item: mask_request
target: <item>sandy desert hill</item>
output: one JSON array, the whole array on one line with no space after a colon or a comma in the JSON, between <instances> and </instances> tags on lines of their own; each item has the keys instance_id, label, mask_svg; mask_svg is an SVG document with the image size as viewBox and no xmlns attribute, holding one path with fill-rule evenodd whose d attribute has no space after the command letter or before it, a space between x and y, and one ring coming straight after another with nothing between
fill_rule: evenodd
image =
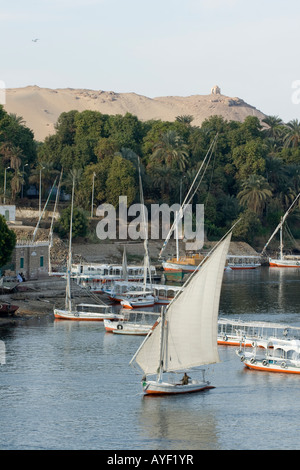
<instances>
[{"instance_id":1,"label":"sandy desert hill","mask_svg":"<svg viewBox=\"0 0 300 470\"><path fill-rule=\"evenodd\" d=\"M204 120L212 115L220 115L229 120L243 121L250 114L262 119L266 116L254 107L248 104L239 98L231 98L222 94L194 95L186 97L172 96L150 98L134 93L118 93L111 91L80 89L57 89L41 88L37 86L28 86L23 88L6 89L6 103L4 107L7 112L22 116L28 127L33 130L36 140L43 141L47 136L55 133L55 124L60 114L72 110L94 110L106 114L119 114L123 115L127 112L135 115L141 120L159 119L167 121L174 121L177 116L190 115L194 117L192 124L199 127Z\"/></svg>"}]
</instances>

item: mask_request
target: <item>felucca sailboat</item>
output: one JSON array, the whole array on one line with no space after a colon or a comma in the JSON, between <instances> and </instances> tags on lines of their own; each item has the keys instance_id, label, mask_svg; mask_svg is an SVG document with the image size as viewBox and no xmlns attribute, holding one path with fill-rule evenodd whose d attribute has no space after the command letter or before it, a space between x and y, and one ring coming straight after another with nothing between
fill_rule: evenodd
<instances>
[{"instance_id":1,"label":"felucca sailboat","mask_svg":"<svg viewBox=\"0 0 300 470\"><path fill-rule=\"evenodd\" d=\"M141 203L142 219L144 230L144 247L145 251L144 262L144 272L143 289L140 291L129 291L120 302L123 308L131 309L135 308L152 307L155 303L155 298L152 289L148 290L146 285L147 281L147 272L148 272L150 287L152 283L149 252L148 245L148 225L146 221L144 202L142 183L139 156L138 159L139 181Z\"/></svg>"},{"instance_id":2,"label":"felucca sailboat","mask_svg":"<svg viewBox=\"0 0 300 470\"><path fill-rule=\"evenodd\" d=\"M282 218L280 222L264 247L261 254L262 256L268 245L278 231L280 232L280 236L279 255L277 258L269 258L269 265L272 267L281 267L300 268L300 255L290 255L284 254L283 249L283 227L289 214L296 203L300 197L300 193L299 193Z\"/></svg>"},{"instance_id":3,"label":"felucca sailboat","mask_svg":"<svg viewBox=\"0 0 300 470\"><path fill-rule=\"evenodd\" d=\"M191 202L199 187L202 182L203 178L208 167L219 135L217 133L212 141L205 157L185 197L183 202L180 201L181 208L176 213L175 219L159 253L159 259L161 259L162 255L173 232L176 232L175 239L176 237L176 256L165 261L162 261L162 265L166 279L173 280L183 280L185 274L189 274L194 271L196 267L200 265L204 258L204 256L198 252L185 256L179 256L178 241L178 225L183 216L186 209ZM200 179L198 178L201 173Z\"/></svg>"},{"instance_id":4,"label":"felucca sailboat","mask_svg":"<svg viewBox=\"0 0 300 470\"><path fill-rule=\"evenodd\" d=\"M62 320L74 320L78 321L82 320L87 321L102 321L105 319L123 319L125 316L113 314L110 306L103 304L79 304L75 306L72 305L71 288L71 278L72 256L72 223L73 215L74 193L75 180L73 179L72 197L71 208L70 223L69 246L67 265L67 276L65 304L65 309L54 309L54 318Z\"/></svg>"},{"instance_id":5,"label":"felucca sailboat","mask_svg":"<svg viewBox=\"0 0 300 470\"><path fill-rule=\"evenodd\" d=\"M218 348L217 343L219 302L225 264L231 237L231 232L216 247L214 251L201 266L201 269L196 269L185 283L172 302L164 309L156 327L145 339L130 362L135 363L141 368L145 375L142 380L143 389L145 394L177 394L195 392L213 388L204 378L200 381L188 378L188 381L174 382L164 379L166 372L186 371L195 367L219 362ZM157 374L156 380L147 380L146 376Z\"/></svg>"}]
</instances>

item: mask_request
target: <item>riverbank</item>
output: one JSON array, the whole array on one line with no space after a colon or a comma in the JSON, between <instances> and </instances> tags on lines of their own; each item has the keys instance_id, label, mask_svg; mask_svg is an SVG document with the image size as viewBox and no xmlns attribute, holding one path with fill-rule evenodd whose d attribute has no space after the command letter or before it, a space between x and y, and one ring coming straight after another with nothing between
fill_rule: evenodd
<instances>
[{"instance_id":1,"label":"riverbank","mask_svg":"<svg viewBox=\"0 0 300 470\"><path fill-rule=\"evenodd\" d=\"M144 245L143 241L120 240L122 241L105 240L82 238L73 239L72 246L72 257L74 263L80 262L95 263L112 263L117 264L122 262L124 247L126 247L127 261L131 264L139 264L143 263L144 253ZM53 246L51 249L51 263L55 270L60 271L66 266L66 261L68 253L68 240L62 240L54 233ZM258 255L254 248L245 242L234 241L230 243L229 255ZM160 251L165 240L153 240L149 239L148 243L150 259L152 264L158 268L162 265L158 260ZM18 240L28 240L32 239L34 228L33 226L25 225L26 221L24 219L24 225L14 226L10 227L16 234ZM176 252L176 243L174 239L170 239L163 254L165 258L174 256ZM35 241L48 241L49 231L47 228L39 228L36 235ZM200 252L208 253L216 242L210 241L205 241L204 245ZM181 257L185 254L185 243L179 240L179 253Z\"/></svg>"},{"instance_id":2,"label":"riverbank","mask_svg":"<svg viewBox=\"0 0 300 470\"><path fill-rule=\"evenodd\" d=\"M62 308L65 302L65 297L66 279L49 276L41 280L27 281L22 285L22 292L15 292L1 296L0 301L20 306L15 314L7 317L0 317L0 327L4 326L17 324L20 319L35 317L53 316L53 311L55 307ZM74 283L72 285L72 293L73 297L77 303L85 302L94 303L91 299L92 294L88 291L82 289ZM105 301L104 296L96 296Z\"/></svg>"},{"instance_id":3,"label":"riverbank","mask_svg":"<svg viewBox=\"0 0 300 470\"><path fill-rule=\"evenodd\" d=\"M15 292L0 296L0 301L18 305L19 308L14 316L0 318L0 326L17 323L19 319L49 315L53 315L54 307L60 308L64 307L66 282L63 278L48 276L42 279L27 281L22 285L22 292ZM128 241L117 242L109 241L100 241L90 244L87 239L73 241L72 250L73 262L94 263L121 264L124 250L126 247L127 260L128 264L142 265L144 257L144 243ZM68 243L55 236L53 247L51 251L51 264L54 271L60 272L65 271L68 249ZM149 251L151 264L155 266L158 273L163 272L159 259L159 255L163 242L159 240L149 240ZM249 245L243 242L231 242L229 251L230 255L257 255L256 251ZM84 302L95 303L95 298L91 301L91 293L79 287L73 282L72 293L77 303ZM33 227L14 227L18 239L31 238ZM170 240L164 253L165 258L174 256L176 251L175 240ZM37 239L41 241L48 240L48 229L39 229ZM216 242L205 242L202 252L209 252ZM184 243L179 241L180 256L184 255ZM107 301L106 296L100 296L100 300Z\"/></svg>"}]
</instances>

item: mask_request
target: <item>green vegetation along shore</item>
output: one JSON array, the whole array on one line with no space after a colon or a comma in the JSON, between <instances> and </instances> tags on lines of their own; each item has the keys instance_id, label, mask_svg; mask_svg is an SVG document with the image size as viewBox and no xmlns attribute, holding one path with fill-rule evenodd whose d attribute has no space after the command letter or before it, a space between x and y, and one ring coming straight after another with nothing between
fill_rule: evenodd
<instances>
[{"instance_id":1,"label":"green vegetation along shore","mask_svg":"<svg viewBox=\"0 0 300 470\"><path fill-rule=\"evenodd\" d=\"M75 204L79 212L90 215L92 186L94 182L94 209L105 201L117 207L120 195L127 196L128 205L139 201L137 155L141 162L145 204L180 203L188 190L202 162L213 139L218 134L217 142L204 178L193 200L193 204L204 204L205 216L205 228L208 239L218 239L237 219L242 218L234 233L234 238L257 246L259 240L266 240L300 190L300 123L297 119L285 124L278 116L268 116L261 123L257 117L249 116L243 122L227 121L219 116L213 116L202 123L201 127L193 126L193 116L178 116L174 122L164 122L160 120L142 121L132 114L110 116L96 111L72 111L61 114L56 125L56 133L46 138L44 142L36 142L33 133L17 115L8 114L0 105L0 182L2 202L31 204L27 197L29 187L42 188L42 197L44 201L55 179L63 169L62 187L66 194L70 193L72 174L76 176ZM299 212L296 208L289 219L289 226L295 239L300 238Z\"/></svg>"}]
</instances>

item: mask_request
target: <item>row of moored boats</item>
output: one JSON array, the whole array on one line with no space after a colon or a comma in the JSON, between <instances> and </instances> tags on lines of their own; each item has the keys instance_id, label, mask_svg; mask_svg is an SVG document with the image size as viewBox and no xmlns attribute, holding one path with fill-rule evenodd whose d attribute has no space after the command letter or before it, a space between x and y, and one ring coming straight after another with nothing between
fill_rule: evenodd
<instances>
[{"instance_id":1,"label":"row of moored boats","mask_svg":"<svg viewBox=\"0 0 300 470\"><path fill-rule=\"evenodd\" d=\"M247 329L245 323L235 324L231 322L231 333L225 329L224 324L218 316L221 287L233 228L218 242L210 253L194 269L184 283L162 307L160 313L151 321L131 321L121 310L119 314L113 314L107 305L82 304L74 307L71 296L71 275L72 267L71 256L72 222L74 191L74 182L73 180L69 253L68 258L65 309L54 309L54 318L74 320L103 320L107 330L121 334L143 334L145 338L129 363L136 366L143 371L142 386L145 394L178 394L202 391L213 388L203 375L202 379L191 378L185 373L181 380L169 378L172 374L202 366L219 362L218 344L234 344L234 340L240 345L238 355L247 367L261 370L300 373L300 361L299 356L300 340L293 336L297 329L288 334L291 328L285 329L281 337L264 333L252 324L253 332ZM151 281L151 273L146 238L145 243L145 267L142 292L145 297L151 295L147 290L147 281ZM102 309L102 313L91 312L97 308ZM141 296L141 291L135 291L135 297ZM250 341L252 350L248 352ZM148 379L148 375L157 377ZM137 302L136 307L142 307Z\"/></svg>"}]
</instances>

